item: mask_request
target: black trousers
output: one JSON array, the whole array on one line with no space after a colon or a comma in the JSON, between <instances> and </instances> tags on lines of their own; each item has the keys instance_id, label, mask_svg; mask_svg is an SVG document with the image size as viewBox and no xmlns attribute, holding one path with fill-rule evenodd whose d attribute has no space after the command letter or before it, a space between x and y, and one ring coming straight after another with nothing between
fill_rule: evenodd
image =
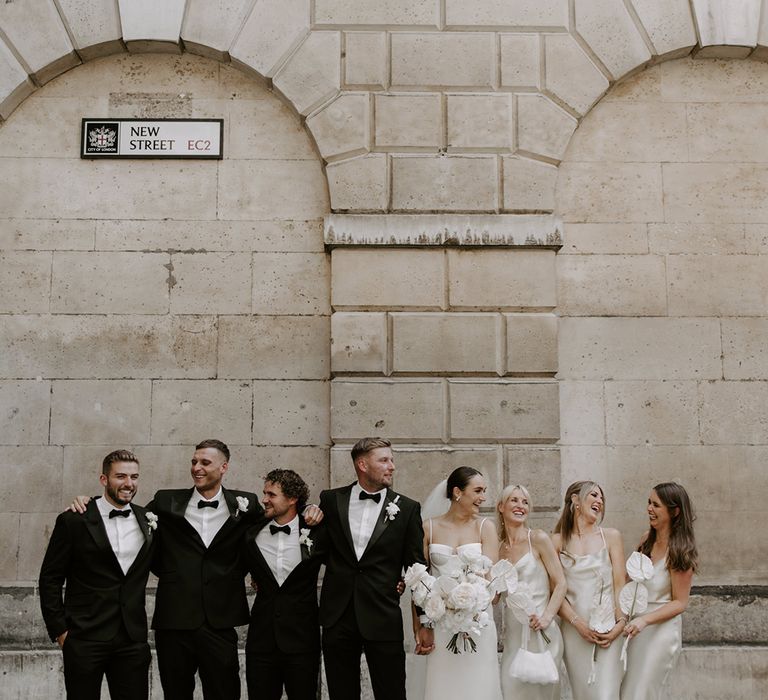
<instances>
[{"instance_id":1,"label":"black trousers","mask_svg":"<svg viewBox=\"0 0 768 700\"><path fill-rule=\"evenodd\" d=\"M270 652L258 652L250 650L246 645L246 675L249 700L280 700L284 688L289 700L316 700L317 696L320 661L320 651L308 653L284 653L277 650Z\"/></svg>"},{"instance_id":2,"label":"black trousers","mask_svg":"<svg viewBox=\"0 0 768 700\"><path fill-rule=\"evenodd\" d=\"M195 673L199 672L204 700L239 700L241 696L237 642L237 634L233 628L215 629L206 624L194 630L155 630L155 642L159 673L165 700L192 700L195 686Z\"/></svg>"},{"instance_id":3,"label":"black trousers","mask_svg":"<svg viewBox=\"0 0 768 700\"><path fill-rule=\"evenodd\" d=\"M111 700L147 700L149 696L148 674L151 656L147 642L134 642L124 630L109 641L97 641L78 638L68 634L63 647L63 655L65 684L68 700L100 700L102 681L106 674Z\"/></svg>"},{"instance_id":4,"label":"black trousers","mask_svg":"<svg viewBox=\"0 0 768 700\"><path fill-rule=\"evenodd\" d=\"M331 700L359 700L361 693L360 679L361 655L364 651L370 673L373 692L376 700L406 700L405 685L405 654L402 640L392 641L378 641L366 640L361 636L354 611L354 604L350 603L343 615L333 626L323 629L322 645L328 689Z\"/></svg>"}]
</instances>

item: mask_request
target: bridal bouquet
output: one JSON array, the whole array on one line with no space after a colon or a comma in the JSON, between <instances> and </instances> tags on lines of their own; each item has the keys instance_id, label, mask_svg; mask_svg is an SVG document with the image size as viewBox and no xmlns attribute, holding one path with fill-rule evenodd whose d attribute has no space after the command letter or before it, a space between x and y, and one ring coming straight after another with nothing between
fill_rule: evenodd
<instances>
[{"instance_id":1,"label":"bridal bouquet","mask_svg":"<svg viewBox=\"0 0 768 700\"><path fill-rule=\"evenodd\" d=\"M494 595L501 590L506 590L503 580L507 562L503 560L492 567L489 558L474 552L459 552L454 565L437 578L431 576L424 564L414 564L406 571L405 582L411 591L414 603L422 608L430 623L448 632L451 636L446 648L456 654L476 651L477 645L473 635L479 635L482 629L490 623L492 618L488 610Z\"/></svg>"}]
</instances>

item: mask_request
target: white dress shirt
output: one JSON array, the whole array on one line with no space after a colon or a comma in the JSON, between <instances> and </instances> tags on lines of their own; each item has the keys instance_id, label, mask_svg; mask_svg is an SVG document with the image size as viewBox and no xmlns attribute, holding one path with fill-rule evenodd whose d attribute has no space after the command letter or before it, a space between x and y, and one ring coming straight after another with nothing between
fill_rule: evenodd
<instances>
[{"instance_id":1,"label":"white dress shirt","mask_svg":"<svg viewBox=\"0 0 768 700\"><path fill-rule=\"evenodd\" d=\"M360 500L360 494L363 490L357 482L352 488L349 509L349 522L356 554L358 561L362 557L375 527L378 518L381 513L387 493L386 488L374 493L380 494L379 504L370 499Z\"/></svg>"},{"instance_id":2,"label":"white dress shirt","mask_svg":"<svg viewBox=\"0 0 768 700\"><path fill-rule=\"evenodd\" d=\"M300 529L300 524L298 515L287 524L290 528L290 535L280 531L272 534L269 526L276 523L272 520L260 530L255 539L256 543L280 586L281 586L293 570L301 562L301 553L299 541Z\"/></svg>"},{"instance_id":3,"label":"white dress shirt","mask_svg":"<svg viewBox=\"0 0 768 700\"><path fill-rule=\"evenodd\" d=\"M230 516L227 504L223 496L221 487L217 494L209 499L202 497L198 492L194 490L185 511L185 519L193 526L200 536L206 547L209 547L218 532ZM218 501L218 506L214 508L208 507L198 508L199 501Z\"/></svg>"},{"instance_id":4,"label":"white dress shirt","mask_svg":"<svg viewBox=\"0 0 768 700\"><path fill-rule=\"evenodd\" d=\"M119 507L113 505L103 497L96 500L96 504L102 518L110 544L115 554L119 564L124 574L128 572L145 541L144 535L139 526L135 514L129 506ZM110 520L109 515L112 510L127 510L132 513L127 517L115 517Z\"/></svg>"}]
</instances>

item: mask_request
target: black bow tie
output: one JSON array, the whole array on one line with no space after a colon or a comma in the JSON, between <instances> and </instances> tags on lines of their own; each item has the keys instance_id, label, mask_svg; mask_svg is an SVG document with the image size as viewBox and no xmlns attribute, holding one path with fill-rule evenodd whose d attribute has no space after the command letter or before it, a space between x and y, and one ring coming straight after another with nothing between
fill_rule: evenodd
<instances>
[{"instance_id":1,"label":"black bow tie","mask_svg":"<svg viewBox=\"0 0 768 700\"><path fill-rule=\"evenodd\" d=\"M286 525L281 526L270 524L269 528L272 535L274 535L279 532L282 532L288 535L290 534L291 530L290 526L286 524Z\"/></svg>"},{"instance_id":2,"label":"black bow tie","mask_svg":"<svg viewBox=\"0 0 768 700\"><path fill-rule=\"evenodd\" d=\"M109 519L112 519L116 517L120 517L127 518L131 513L131 509L125 509L121 510L117 509L112 509L109 514Z\"/></svg>"},{"instance_id":3,"label":"black bow tie","mask_svg":"<svg viewBox=\"0 0 768 700\"><path fill-rule=\"evenodd\" d=\"M381 493L371 494L364 491L361 491L359 495L359 500L364 500L368 499L372 500L376 503L379 503L381 499Z\"/></svg>"},{"instance_id":4,"label":"black bow tie","mask_svg":"<svg viewBox=\"0 0 768 700\"><path fill-rule=\"evenodd\" d=\"M198 500L198 509L207 508L212 508L216 509L219 504L219 500L210 501Z\"/></svg>"}]
</instances>

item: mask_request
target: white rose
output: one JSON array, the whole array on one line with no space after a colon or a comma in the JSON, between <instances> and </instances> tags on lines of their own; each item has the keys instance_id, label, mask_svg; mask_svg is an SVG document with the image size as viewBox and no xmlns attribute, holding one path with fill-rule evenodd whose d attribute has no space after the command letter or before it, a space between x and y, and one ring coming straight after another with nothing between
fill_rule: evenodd
<instances>
[{"instance_id":1,"label":"white rose","mask_svg":"<svg viewBox=\"0 0 768 700\"><path fill-rule=\"evenodd\" d=\"M475 608L477 601L477 590L471 583L460 583L451 591L450 598L450 604L455 608L461 610L469 610Z\"/></svg>"},{"instance_id":2,"label":"white rose","mask_svg":"<svg viewBox=\"0 0 768 700\"><path fill-rule=\"evenodd\" d=\"M423 577L427 572L427 568L424 564L418 563L414 563L409 567L405 573L404 580L407 587L412 588L421 581Z\"/></svg>"},{"instance_id":3,"label":"white rose","mask_svg":"<svg viewBox=\"0 0 768 700\"><path fill-rule=\"evenodd\" d=\"M433 621L436 622L442 618L446 613L445 603L440 595L431 595L426 600L424 604L424 611L428 618Z\"/></svg>"}]
</instances>

